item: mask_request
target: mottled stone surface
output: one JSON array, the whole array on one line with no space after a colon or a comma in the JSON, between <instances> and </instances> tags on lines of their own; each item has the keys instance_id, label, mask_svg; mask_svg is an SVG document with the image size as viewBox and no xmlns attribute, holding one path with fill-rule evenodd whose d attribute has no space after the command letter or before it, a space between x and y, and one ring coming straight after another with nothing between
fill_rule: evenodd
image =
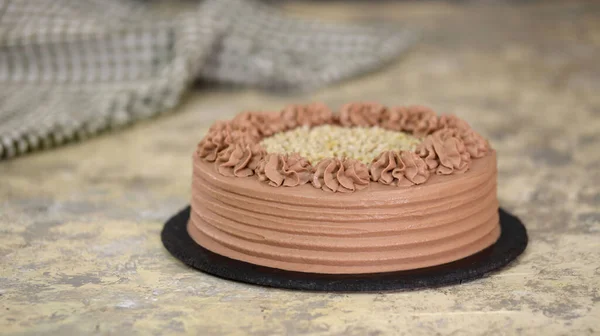
<instances>
[{"instance_id":1,"label":"mottled stone surface","mask_svg":"<svg viewBox=\"0 0 600 336\"><path fill-rule=\"evenodd\" d=\"M556 2L509 4L492 2L486 4L392 3L368 10L361 5L289 5L290 10L304 16L316 10L324 17L375 20L392 17L407 25L424 27L423 42L418 48L385 71L312 94L275 96L254 91L196 90L177 112L128 129L78 144L0 164L0 332L12 334L116 334L293 335L474 334L581 335L600 333L600 94L600 4L596 2ZM503 206L523 219L531 235L530 247L516 263L499 273L464 285L412 292L359 294L306 293L263 288L225 281L188 269L167 253L161 245L159 235L164 220L188 203L192 152L207 126L216 118L227 117L242 109L278 108L289 102L320 100L336 106L361 99L376 100L386 103L426 103L440 112L455 112L492 141L499 154L499 196Z\"/></svg>"}]
</instances>

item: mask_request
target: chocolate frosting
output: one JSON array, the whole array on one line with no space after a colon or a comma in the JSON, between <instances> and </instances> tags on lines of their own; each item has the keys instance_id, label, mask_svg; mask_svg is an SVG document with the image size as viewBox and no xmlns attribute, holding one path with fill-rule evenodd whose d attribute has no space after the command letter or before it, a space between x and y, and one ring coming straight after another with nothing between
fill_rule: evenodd
<instances>
[{"instance_id":1,"label":"chocolate frosting","mask_svg":"<svg viewBox=\"0 0 600 336\"><path fill-rule=\"evenodd\" d=\"M469 169L471 161L470 155L467 151L457 129L448 129L444 128L435 132L431 135L425 138L423 142L416 147L416 152L425 162L429 170L434 171L438 174L446 175L456 173L463 173Z\"/></svg>"},{"instance_id":2,"label":"chocolate frosting","mask_svg":"<svg viewBox=\"0 0 600 336\"><path fill-rule=\"evenodd\" d=\"M252 132L254 131L258 138L267 137L279 132L286 130L286 126L283 120L278 113L268 112L244 112L239 114L232 120L234 127Z\"/></svg>"},{"instance_id":3,"label":"chocolate frosting","mask_svg":"<svg viewBox=\"0 0 600 336\"><path fill-rule=\"evenodd\" d=\"M469 167L470 161L470 154L467 152L463 142L459 137L457 137L456 130L450 129L443 129L435 132L430 138L432 140L433 146L439 159L439 164L436 170L436 173L446 175L454 173L464 173Z\"/></svg>"},{"instance_id":4,"label":"chocolate frosting","mask_svg":"<svg viewBox=\"0 0 600 336\"><path fill-rule=\"evenodd\" d=\"M225 135L223 131L217 130L212 130L214 131L209 131L207 135L201 140L197 147L197 155L201 158L207 161L211 162L215 161L220 151L226 148L227 146L225 143Z\"/></svg>"},{"instance_id":5,"label":"chocolate frosting","mask_svg":"<svg viewBox=\"0 0 600 336\"><path fill-rule=\"evenodd\" d=\"M444 175L465 173L470 167L472 158L482 158L489 150L489 145L484 138L472 131L468 125L465 127L461 120L453 125L449 127L445 125L440 129L425 138L417 147L415 151L425 162L429 170L434 171L438 174Z\"/></svg>"},{"instance_id":6,"label":"chocolate frosting","mask_svg":"<svg viewBox=\"0 0 600 336\"><path fill-rule=\"evenodd\" d=\"M480 158L484 156L489 152L490 148L488 141L479 134L475 132L471 129L466 129L461 132L460 136L467 151L472 158Z\"/></svg>"},{"instance_id":7,"label":"chocolate frosting","mask_svg":"<svg viewBox=\"0 0 600 336\"><path fill-rule=\"evenodd\" d=\"M289 155L275 154L269 154L262 160L258 164L256 171L260 181L268 182L269 185L277 187L282 186L293 187L305 184L311 179L312 167L308 160L295 153Z\"/></svg>"},{"instance_id":8,"label":"chocolate frosting","mask_svg":"<svg viewBox=\"0 0 600 336\"><path fill-rule=\"evenodd\" d=\"M395 188L379 183L372 183L362 191L344 194L323 192L307 183L293 188L273 188L252 178L230 178L217 173L215 165L195 157L192 188L191 215L187 231L197 243L214 252L231 258L269 267L302 272L340 274L373 273L406 270L438 265L457 260L481 251L495 242L500 233L496 192L496 155L492 150L480 160L473 160L468 174L431 175L426 183L410 188Z\"/></svg>"},{"instance_id":9,"label":"chocolate frosting","mask_svg":"<svg viewBox=\"0 0 600 336\"><path fill-rule=\"evenodd\" d=\"M383 105L376 103L350 103L342 106L339 113L339 120L340 124L347 127L358 126L365 127L378 126L385 110Z\"/></svg>"},{"instance_id":10,"label":"chocolate frosting","mask_svg":"<svg viewBox=\"0 0 600 336\"><path fill-rule=\"evenodd\" d=\"M316 126L331 123L333 120L333 113L324 103L312 103L305 105L291 105L284 108L280 115L281 120L287 129L292 129L301 126Z\"/></svg>"},{"instance_id":11,"label":"chocolate frosting","mask_svg":"<svg viewBox=\"0 0 600 336\"><path fill-rule=\"evenodd\" d=\"M382 153L374 159L370 167L371 180L387 185L408 186L416 184L421 184L427 181L430 175L428 168L424 160L415 153L407 151L387 151Z\"/></svg>"},{"instance_id":12,"label":"chocolate frosting","mask_svg":"<svg viewBox=\"0 0 600 336\"><path fill-rule=\"evenodd\" d=\"M428 170L425 162L414 152L402 151L400 154L400 158L402 163L404 167L402 168L404 180L400 179L398 183L399 186L404 185L406 186L425 183L429 178L430 174Z\"/></svg>"},{"instance_id":13,"label":"chocolate frosting","mask_svg":"<svg viewBox=\"0 0 600 336\"><path fill-rule=\"evenodd\" d=\"M411 132L414 135L420 137L425 136L429 134L438 129L438 118L434 111L427 107L421 106L412 106L407 108L408 112L406 124L404 130Z\"/></svg>"},{"instance_id":14,"label":"chocolate frosting","mask_svg":"<svg viewBox=\"0 0 600 336\"><path fill-rule=\"evenodd\" d=\"M438 122L439 128L461 129L462 130L470 128L470 127L467 122L459 118L455 115L450 114L448 115L443 115L439 117L439 121Z\"/></svg>"},{"instance_id":15,"label":"chocolate frosting","mask_svg":"<svg viewBox=\"0 0 600 336\"><path fill-rule=\"evenodd\" d=\"M225 150L220 152L217 158L217 171L224 176L247 177L253 175L260 161L266 154L263 148L257 144L241 144L237 143L229 145Z\"/></svg>"},{"instance_id":16,"label":"chocolate frosting","mask_svg":"<svg viewBox=\"0 0 600 336\"><path fill-rule=\"evenodd\" d=\"M382 115L380 125L384 128L392 130L409 132L418 137L423 137L431 133L440 128L437 116L433 110L423 106L411 106L407 107L401 106L399 107L393 107L385 110Z\"/></svg>"},{"instance_id":17,"label":"chocolate frosting","mask_svg":"<svg viewBox=\"0 0 600 336\"><path fill-rule=\"evenodd\" d=\"M392 184L402 177L402 173L399 169L397 171L400 160L398 153L393 151L385 151L375 158L371 164L370 169L370 174L373 181L388 185Z\"/></svg>"},{"instance_id":18,"label":"chocolate frosting","mask_svg":"<svg viewBox=\"0 0 600 336\"><path fill-rule=\"evenodd\" d=\"M415 149L416 154L423 159L426 165L430 171L434 171L439 165L438 157L434 147L434 142L432 137L426 137Z\"/></svg>"},{"instance_id":19,"label":"chocolate frosting","mask_svg":"<svg viewBox=\"0 0 600 336\"><path fill-rule=\"evenodd\" d=\"M210 128L207 134L198 145L197 152L200 157L210 162L214 162L222 151L233 145L240 145L243 147L250 144L256 144L259 137L246 130L245 126L241 125L237 125L231 122L222 122L216 124Z\"/></svg>"},{"instance_id":20,"label":"chocolate frosting","mask_svg":"<svg viewBox=\"0 0 600 336\"><path fill-rule=\"evenodd\" d=\"M486 155L490 149L488 141L472 129L467 122L453 115L444 115L439 117L439 128L453 129L456 130L456 136L462 140L467 152L470 154L471 158L480 158Z\"/></svg>"},{"instance_id":21,"label":"chocolate frosting","mask_svg":"<svg viewBox=\"0 0 600 336\"><path fill-rule=\"evenodd\" d=\"M217 161L217 171L224 176L235 177L247 177L256 174L261 181L265 181L272 186L299 186L311 181L313 186L323 190L337 192L351 192L364 189L371 180L387 185L410 186L427 182L431 173L442 175L461 174L469 170L473 159L484 158L490 151L489 143L464 121L453 115L437 116L431 109L421 106L397 107L388 108L378 103L352 103L344 105L336 117L328 107L319 102L306 105L290 105L278 113L260 112L243 112L230 121L215 123L199 144L197 150L198 157L209 162ZM409 132L423 139L413 152L383 152L368 167L358 162L329 158L322 161L315 167L315 175L307 159L297 155L267 155L259 143L265 137L300 126L315 126L327 123L337 123L349 127L363 127L378 126L392 130Z\"/></svg>"},{"instance_id":22,"label":"chocolate frosting","mask_svg":"<svg viewBox=\"0 0 600 336\"><path fill-rule=\"evenodd\" d=\"M485 139L473 131L467 123L454 116L437 117L430 109L418 106L386 108L378 104L357 103L344 105L336 118L325 105L319 104L289 106L279 113L247 112L231 121L216 123L200 143L194 158L191 210L188 232L197 243L218 254L259 265L300 272L343 274L370 273L406 270L438 265L461 259L480 251L494 243L500 235L496 189L496 155ZM380 154L368 167L354 159L325 158L313 168L306 159L297 154L267 154L259 144L263 137L304 125L311 126L337 122L345 126L378 126L397 131L407 131L424 138L414 151L387 151ZM410 188L393 188L389 186L414 186ZM239 178L255 174L257 178ZM295 188L273 188L287 185Z\"/></svg>"},{"instance_id":23,"label":"chocolate frosting","mask_svg":"<svg viewBox=\"0 0 600 336\"><path fill-rule=\"evenodd\" d=\"M367 166L357 160L347 158L343 159L335 158L327 158L322 160L316 165L312 181L312 185L323 190L333 192L352 192L357 190L361 190L367 187L369 183L369 174Z\"/></svg>"},{"instance_id":24,"label":"chocolate frosting","mask_svg":"<svg viewBox=\"0 0 600 336\"><path fill-rule=\"evenodd\" d=\"M392 108L387 108L382 112L380 126L386 129L396 131L402 131L406 130L406 125L408 121L409 116L409 112L408 108L404 107L396 107Z\"/></svg>"}]
</instances>

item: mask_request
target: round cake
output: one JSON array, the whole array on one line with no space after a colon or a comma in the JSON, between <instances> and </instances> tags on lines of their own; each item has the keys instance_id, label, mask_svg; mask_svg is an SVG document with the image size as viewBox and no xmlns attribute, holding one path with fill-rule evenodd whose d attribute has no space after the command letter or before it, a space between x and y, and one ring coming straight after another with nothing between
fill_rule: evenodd
<instances>
[{"instance_id":1,"label":"round cake","mask_svg":"<svg viewBox=\"0 0 600 336\"><path fill-rule=\"evenodd\" d=\"M496 182L497 178L496 155L486 140L462 120L452 115L437 115L430 109L421 106L389 107L373 103L352 103L344 105L336 114L322 103L288 106L279 112L245 112L228 121L219 121L211 127L193 155L193 173L191 211L187 229L194 241L212 252L234 259L262 266L291 271L328 274L361 274L410 270L445 264L470 256L494 244L500 235Z\"/></svg>"}]
</instances>

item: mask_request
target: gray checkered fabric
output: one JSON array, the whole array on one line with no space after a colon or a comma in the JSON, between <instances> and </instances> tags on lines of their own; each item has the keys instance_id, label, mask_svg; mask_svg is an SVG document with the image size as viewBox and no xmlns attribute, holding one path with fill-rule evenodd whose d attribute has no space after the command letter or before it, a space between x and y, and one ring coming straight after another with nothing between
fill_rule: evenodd
<instances>
[{"instance_id":1,"label":"gray checkered fabric","mask_svg":"<svg viewBox=\"0 0 600 336\"><path fill-rule=\"evenodd\" d=\"M165 111L175 106L192 81L199 78L213 82L262 87L266 89L313 89L378 67L397 56L416 40L413 32L383 27L369 27L338 25L287 17L265 4L248 0L164 1L136 0L0 0L0 159L10 158L30 151L42 149L85 138L104 130L120 127Z\"/></svg>"}]
</instances>

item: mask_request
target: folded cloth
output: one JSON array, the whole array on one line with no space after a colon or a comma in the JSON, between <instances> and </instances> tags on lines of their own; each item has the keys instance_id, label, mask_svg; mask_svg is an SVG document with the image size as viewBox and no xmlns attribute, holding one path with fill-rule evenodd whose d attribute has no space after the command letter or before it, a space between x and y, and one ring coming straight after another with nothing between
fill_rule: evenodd
<instances>
[{"instance_id":1,"label":"folded cloth","mask_svg":"<svg viewBox=\"0 0 600 336\"><path fill-rule=\"evenodd\" d=\"M414 31L387 27L341 25L286 17L277 10L263 3L247 0L164 1L154 0L64 0L42 1L4 0L0 2L0 159L10 158L31 151L50 147L91 136L103 130L130 124L174 107L193 80L200 78L221 83L256 86L268 89L313 89L378 67L394 58L415 42Z\"/></svg>"}]
</instances>

